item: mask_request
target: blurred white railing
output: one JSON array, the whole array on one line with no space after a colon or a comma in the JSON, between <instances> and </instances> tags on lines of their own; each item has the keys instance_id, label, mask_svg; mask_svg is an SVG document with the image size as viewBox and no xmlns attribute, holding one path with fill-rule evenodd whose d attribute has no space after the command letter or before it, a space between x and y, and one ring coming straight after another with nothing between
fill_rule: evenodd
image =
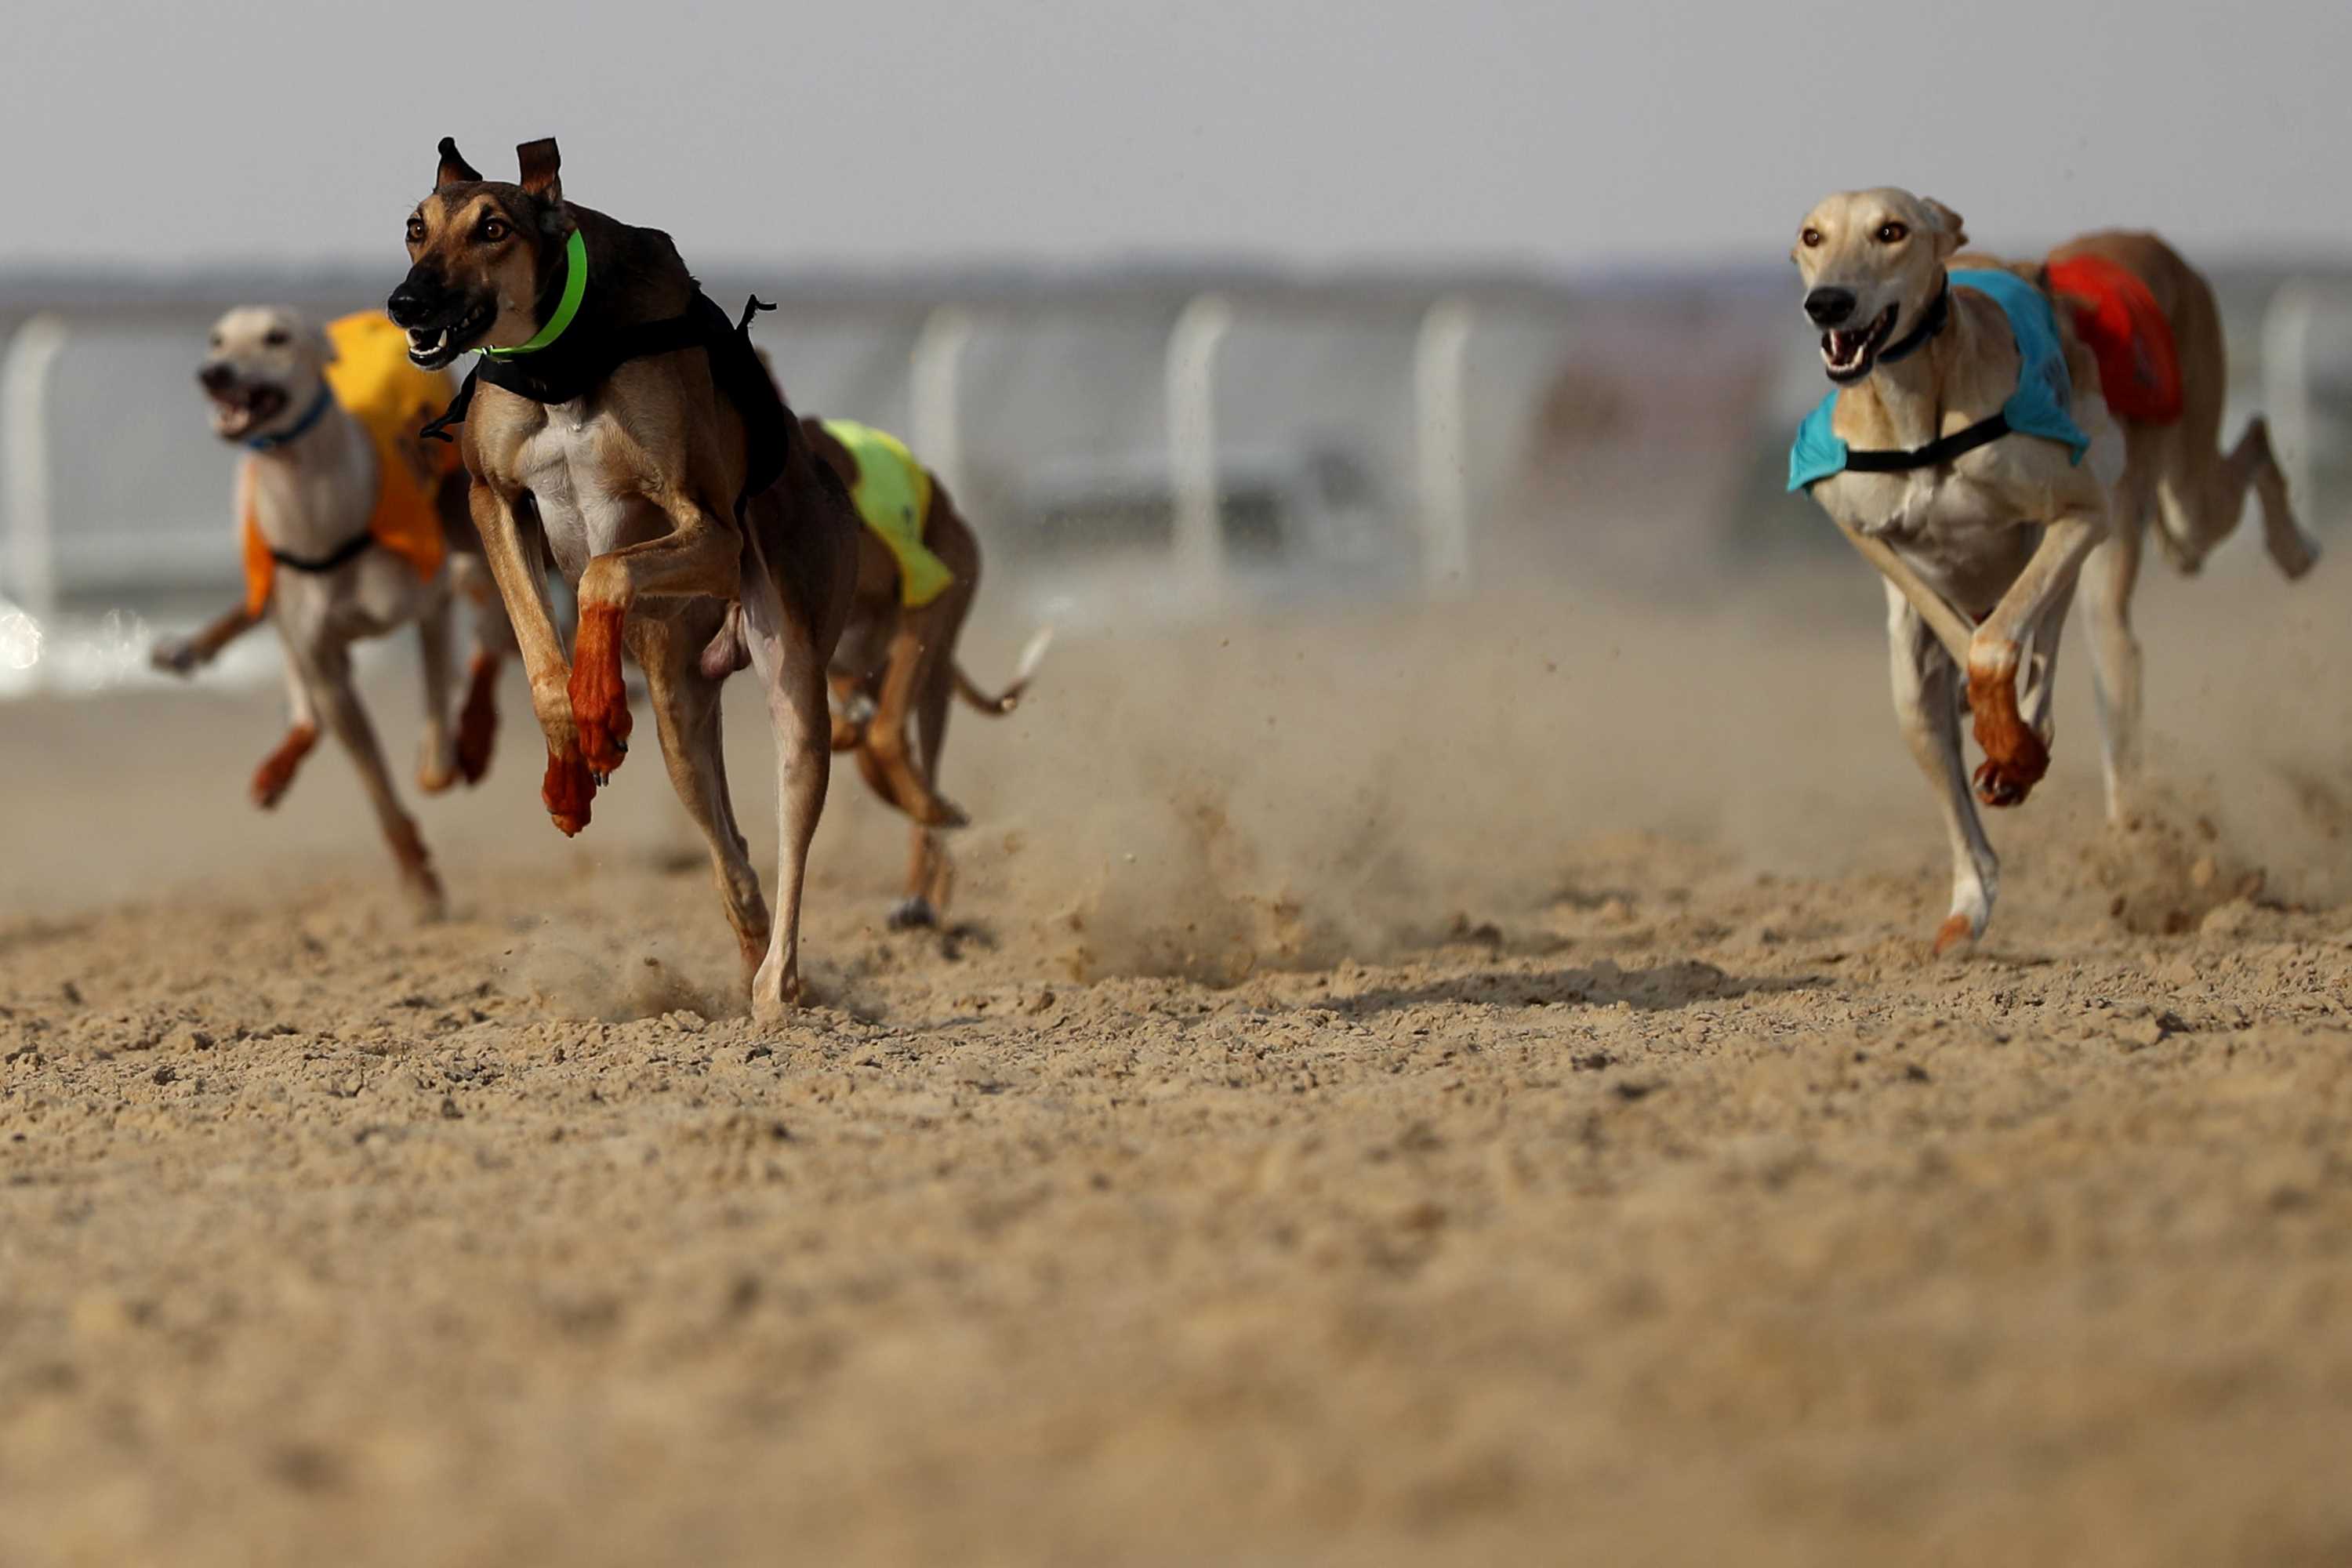
<instances>
[{"instance_id":1,"label":"blurred white railing","mask_svg":"<svg viewBox=\"0 0 2352 1568\"><path fill-rule=\"evenodd\" d=\"M845 310L786 303L758 326L796 406L900 427L1011 561L992 580L1118 614L1207 614L1236 594L1328 591L1370 570L1393 591L1458 594L1473 584L1475 521L1484 495L1503 485L1499 442L1470 439L1479 418L1522 422L1537 389L1520 364L1474 398L1482 310L1472 289L1254 288L1184 296L1160 288L940 305L868 300ZM192 377L214 302L145 303L121 315L86 300L23 318L0 349L0 611L47 630L44 658L63 658L68 622L94 626L110 608L172 627L237 584L228 475L236 454L212 439ZM1091 494L1160 521L1138 525L1139 550L1100 551L1031 522L1051 506L1084 514ZM1523 289L1514 296L1521 317L1550 297Z\"/></svg>"}]
</instances>

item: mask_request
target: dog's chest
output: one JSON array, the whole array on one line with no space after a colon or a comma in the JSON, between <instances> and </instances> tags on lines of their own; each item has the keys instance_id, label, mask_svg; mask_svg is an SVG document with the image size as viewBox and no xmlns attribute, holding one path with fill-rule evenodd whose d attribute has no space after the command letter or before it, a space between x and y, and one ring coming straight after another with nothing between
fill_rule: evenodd
<instances>
[{"instance_id":1,"label":"dog's chest","mask_svg":"<svg viewBox=\"0 0 2352 1568\"><path fill-rule=\"evenodd\" d=\"M1901 544L1937 542L1949 544L2007 528L2016 521L2014 500L2005 500L2000 489L1971 475L1964 465L1890 474L1846 471L1817 487L1817 498L1842 521L1862 532Z\"/></svg>"},{"instance_id":2,"label":"dog's chest","mask_svg":"<svg viewBox=\"0 0 2352 1568\"><path fill-rule=\"evenodd\" d=\"M1891 474L1847 471L1815 486L1815 497L1833 517L1857 531L1881 538L1899 551L1931 584L1977 614L1991 607L2023 568L2039 540L2039 529L2021 525L2019 501L2008 488L1971 472L1972 464L1966 458L1953 467Z\"/></svg>"},{"instance_id":3,"label":"dog's chest","mask_svg":"<svg viewBox=\"0 0 2352 1568\"><path fill-rule=\"evenodd\" d=\"M551 552L567 578L576 583L590 559L667 531L667 522L642 493L625 456L630 445L608 416L586 411L575 404L549 406L541 427L522 442L516 457L516 477L534 499Z\"/></svg>"}]
</instances>

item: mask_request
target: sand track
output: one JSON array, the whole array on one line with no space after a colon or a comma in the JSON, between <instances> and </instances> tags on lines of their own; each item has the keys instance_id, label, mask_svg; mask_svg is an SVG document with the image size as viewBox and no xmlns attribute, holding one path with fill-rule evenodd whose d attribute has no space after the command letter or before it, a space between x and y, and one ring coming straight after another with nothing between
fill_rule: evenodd
<instances>
[{"instance_id":1,"label":"sand track","mask_svg":"<svg viewBox=\"0 0 2352 1568\"><path fill-rule=\"evenodd\" d=\"M0 1563L1638 1561L2339 1563L2351 1556L2352 882L2341 837L2352 735L2310 705L2347 640L2333 588L2160 584L2149 612L2234 630L2154 648L2150 694L2168 786L2129 840L2099 830L2081 690L2062 697L2059 772L2028 812L2000 824L2005 901L1984 951L1958 966L1923 957L1943 896L1932 818L1887 717L1870 591L1842 576L1789 592L1802 615L1638 615L1550 602L1066 646L1015 721L957 723L949 782L975 816L956 941L881 931L900 841L845 772L821 847L808 942L821 1006L782 1032L732 1017L724 925L654 771L634 761L579 847L539 822L525 747L508 750L486 795L423 806L457 914L413 927L363 838L347 769L325 757L278 820L252 820L236 790L271 733L268 702L211 696L3 711L12 768L0 949ZM1773 708L1793 671L1817 697L1801 714ZM764 738L738 707L739 778Z\"/></svg>"}]
</instances>

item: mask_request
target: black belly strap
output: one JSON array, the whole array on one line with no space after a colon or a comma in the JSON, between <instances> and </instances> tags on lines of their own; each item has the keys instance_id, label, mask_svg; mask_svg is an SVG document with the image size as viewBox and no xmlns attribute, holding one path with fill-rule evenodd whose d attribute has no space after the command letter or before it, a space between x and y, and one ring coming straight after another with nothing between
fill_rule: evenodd
<instances>
[{"instance_id":1,"label":"black belly strap","mask_svg":"<svg viewBox=\"0 0 2352 1568\"><path fill-rule=\"evenodd\" d=\"M269 553L274 563L297 572L310 574L321 574L332 572L354 560L377 542L371 527L323 557L307 558L272 548Z\"/></svg>"},{"instance_id":2,"label":"black belly strap","mask_svg":"<svg viewBox=\"0 0 2352 1568\"><path fill-rule=\"evenodd\" d=\"M735 500L739 518L745 500L776 482L785 465L795 424L772 379L750 342L750 326L756 314L777 307L750 297L739 321L730 323L720 308L698 289L686 313L661 321L619 325L593 334L575 331L541 353L511 360L478 359L446 413L421 427L422 437L453 440L447 427L466 421L478 380L546 405L572 402L595 392L624 363L698 347L706 352L716 390L734 406L745 427L747 462L743 489Z\"/></svg>"}]
</instances>

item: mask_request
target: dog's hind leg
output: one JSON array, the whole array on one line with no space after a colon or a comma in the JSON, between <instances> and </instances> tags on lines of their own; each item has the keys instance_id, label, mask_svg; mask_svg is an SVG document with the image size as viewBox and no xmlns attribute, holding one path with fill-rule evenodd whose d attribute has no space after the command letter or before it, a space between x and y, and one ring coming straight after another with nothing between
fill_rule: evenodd
<instances>
[{"instance_id":1,"label":"dog's hind leg","mask_svg":"<svg viewBox=\"0 0 2352 1568\"><path fill-rule=\"evenodd\" d=\"M425 717L417 775L418 787L430 795L445 791L457 781L458 768L451 721L451 605L446 594L436 594L419 615L415 624L419 640Z\"/></svg>"},{"instance_id":2,"label":"dog's hind leg","mask_svg":"<svg viewBox=\"0 0 2352 1568\"><path fill-rule=\"evenodd\" d=\"M2188 431L2172 447L2161 479L2159 492L2168 555L2180 571L2192 574L2200 569L2205 557L2235 530L2242 515L2248 488L2253 488L2261 501L2266 549L2282 573L2291 580L2305 574L2318 559L2319 545L2295 518L2271 446L2266 420L2256 416L2227 456L2218 458L2193 447Z\"/></svg>"},{"instance_id":3,"label":"dog's hind leg","mask_svg":"<svg viewBox=\"0 0 2352 1568\"><path fill-rule=\"evenodd\" d=\"M421 918L438 919L446 909L443 889L415 824L401 805L375 733L352 681L348 649L339 645L315 649L306 658L306 673L326 725L350 755Z\"/></svg>"},{"instance_id":4,"label":"dog's hind leg","mask_svg":"<svg viewBox=\"0 0 2352 1568\"><path fill-rule=\"evenodd\" d=\"M1935 941L1935 952L1940 957L1961 949L1981 935L1989 921L1998 889L1998 860L1983 831L1970 791L1959 731L1960 669L1906 599L1891 584L1887 586L1889 646L1895 707L1904 737L1940 802L1949 842L1953 870L1951 904Z\"/></svg>"},{"instance_id":5,"label":"dog's hind leg","mask_svg":"<svg viewBox=\"0 0 2352 1568\"><path fill-rule=\"evenodd\" d=\"M830 728L825 694L824 663L804 614L788 606L753 535L754 568L741 574L741 599L750 656L768 706L777 747L779 835L779 860L771 941L753 980L751 1002L755 1017L771 1020L798 1003L802 988L798 960L799 920L807 855L826 795L830 769Z\"/></svg>"},{"instance_id":6,"label":"dog's hind leg","mask_svg":"<svg viewBox=\"0 0 2352 1568\"><path fill-rule=\"evenodd\" d=\"M2139 572L2149 499L2137 466L2127 475L2110 537L2094 551L2084 564L2082 590L2091 644L2093 692L2102 739L2107 817L2111 826L2125 826L2130 820L2141 762L2142 650L2131 621L2131 599Z\"/></svg>"},{"instance_id":7,"label":"dog's hind leg","mask_svg":"<svg viewBox=\"0 0 2352 1568\"><path fill-rule=\"evenodd\" d=\"M468 785L478 784L488 772L498 724L496 691L506 656L517 650L515 636L485 563L476 555L460 554L451 557L451 582L457 596L466 604L472 632L467 693L457 720L457 757L458 771Z\"/></svg>"},{"instance_id":8,"label":"dog's hind leg","mask_svg":"<svg viewBox=\"0 0 2352 1568\"><path fill-rule=\"evenodd\" d=\"M289 649L285 670L289 699L289 729L278 747L258 765L251 782L250 792L256 806L270 810L279 803L302 763L316 743L318 730L317 710L292 651Z\"/></svg>"},{"instance_id":9,"label":"dog's hind leg","mask_svg":"<svg viewBox=\"0 0 2352 1568\"><path fill-rule=\"evenodd\" d=\"M700 651L709 639L692 635L704 628L639 617L629 623L629 646L646 677L667 769L677 798L708 842L713 875L739 945L748 985L763 962L772 934L771 921L747 846L735 819L726 783L721 725L722 681L709 678L700 668Z\"/></svg>"},{"instance_id":10,"label":"dog's hind leg","mask_svg":"<svg viewBox=\"0 0 2352 1568\"><path fill-rule=\"evenodd\" d=\"M893 916L893 925L938 924L945 921L954 882L954 867L946 832L919 823L914 826L908 895ZM941 763L944 737L959 681L951 655L935 659L913 715L917 750L916 763L926 781L936 786ZM951 649L970 595L966 594L940 631L946 647Z\"/></svg>"},{"instance_id":11,"label":"dog's hind leg","mask_svg":"<svg viewBox=\"0 0 2352 1568\"><path fill-rule=\"evenodd\" d=\"M950 658L960 613L944 598L908 616L892 639L876 714L866 726L866 743L889 782L892 799L915 822L929 827L959 827L969 820L962 810L937 792L935 767L928 752L919 755L910 742L909 729L919 706L930 700L939 685L938 671Z\"/></svg>"}]
</instances>

